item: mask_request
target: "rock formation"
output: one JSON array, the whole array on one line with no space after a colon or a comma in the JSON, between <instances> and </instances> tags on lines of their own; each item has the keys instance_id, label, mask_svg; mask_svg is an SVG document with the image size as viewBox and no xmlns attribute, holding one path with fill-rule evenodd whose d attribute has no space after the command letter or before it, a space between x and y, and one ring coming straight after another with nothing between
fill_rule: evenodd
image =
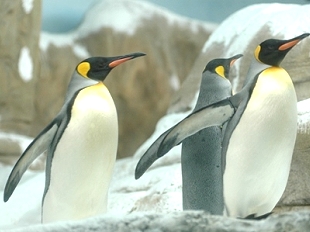
<instances>
[{"instance_id":1,"label":"rock formation","mask_svg":"<svg viewBox=\"0 0 310 232\"><path fill-rule=\"evenodd\" d=\"M40 58L39 55L39 43L41 11L41 1L32 1L6 0L1 2L0 13L1 22L0 25L0 68L1 72L0 81L0 133L6 132L24 134L29 134L34 116L35 112L35 106L34 104L36 96L35 90L38 79ZM0 154L5 161L12 155L20 155L21 150L19 144L11 140L4 136L0 135Z\"/></svg>"}]
</instances>

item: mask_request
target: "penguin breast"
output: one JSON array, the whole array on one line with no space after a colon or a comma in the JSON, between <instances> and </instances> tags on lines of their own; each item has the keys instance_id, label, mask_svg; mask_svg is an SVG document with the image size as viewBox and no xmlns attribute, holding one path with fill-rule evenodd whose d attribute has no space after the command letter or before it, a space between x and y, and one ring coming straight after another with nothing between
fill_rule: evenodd
<instances>
[{"instance_id":1,"label":"penguin breast","mask_svg":"<svg viewBox=\"0 0 310 232\"><path fill-rule=\"evenodd\" d=\"M118 130L117 115L113 100L105 86L101 83L93 86L87 87L79 92L74 101L71 111L71 116L69 122L56 146L51 165L50 184L45 196L43 204L43 222L47 222L61 220L68 220L84 218L105 212L107 207L107 193L116 157L118 138Z\"/></svg>"},{"instance_id":2,"label":"penguin breast","mask_svg":"<svg viewBox=\"0 0 310 232\"><path fill-rule=\"evenodd\" d=\"M262 72L259 76L247 105L237 125L230 138L226 156L226 166L224 174L224 197L228 215L236 217L245 217L252 214L259 216L271 212L282 195L287 183L296 136L297 124L297 103L296 94L291 79L284 69L273 67Z\"/></svg>"}]
</instances>

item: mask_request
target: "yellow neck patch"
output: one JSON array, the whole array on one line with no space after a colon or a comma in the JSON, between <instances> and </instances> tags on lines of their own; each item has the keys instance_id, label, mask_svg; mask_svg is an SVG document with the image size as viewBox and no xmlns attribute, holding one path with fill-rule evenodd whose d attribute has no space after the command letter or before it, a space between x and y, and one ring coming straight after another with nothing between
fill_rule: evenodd
<instances>
[{"instance_id":1,"label":"yellow neck patch","mask_svg":"<svg viewBox=\"0 0 310 232\"><path fill-rule=\"evenodd\" d=\"M226 78L224 74L225 70L223 66L219 66L215 68L215 72L219 75L224 78Z\"/></svg>"},{"instance_id":2,"label":"yellow neck patch","mask_svg":"<svg viewBox=\"0 0 310 232\"><path fill-rule=\"evenodd\" d=\"M88 78L87 74L90 69L90 64L87 62L83 62L81 63L77 66L77 70L79 74L86 78Z\"/></svg>"}]
</instances>

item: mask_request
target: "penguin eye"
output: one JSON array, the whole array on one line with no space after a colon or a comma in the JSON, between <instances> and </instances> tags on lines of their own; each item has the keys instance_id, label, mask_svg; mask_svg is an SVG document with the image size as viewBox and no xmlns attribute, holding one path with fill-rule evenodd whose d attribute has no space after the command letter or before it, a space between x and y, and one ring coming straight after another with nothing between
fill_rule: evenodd
<instances>
[{"instance_id":1,"label":"penguin eye","mask_svg":"<svg viewBox=\"0 0 310 232\"><path fill-rule=\"evenodd\" d=\"M101 62L98 62L98 64L97 62L94 70L99 71L105 68L106 67L105 63Z\"/></svg>"},{"instance_id":2,"label":"penguin eye","mask_svg":"<svg viewBox=\"0 0 310 232\"><path fill-rule=\"evenodd\" d=\"M270 45L267 46L267 49L270 50L275 50L275 46L270 44Z\"/></svg>"}]
</instances>

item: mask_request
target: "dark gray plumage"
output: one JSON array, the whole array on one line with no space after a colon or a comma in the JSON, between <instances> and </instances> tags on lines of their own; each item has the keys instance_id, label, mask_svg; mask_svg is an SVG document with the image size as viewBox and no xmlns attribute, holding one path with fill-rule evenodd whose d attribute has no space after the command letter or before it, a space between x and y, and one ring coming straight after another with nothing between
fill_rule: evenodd
<instances>
[{"instance_id":1,"label":"dark gray plumage","mask_svg":"<svg viewBox=\"0 0 310 232\"><path fill-rule=\"evenodd\" d=\"M204 210L216 215L222 215L224 210L223 187L223 176L221 150L222 152L222 139L224 131L224 127L220 126L214 126L202 130L187 138L182 143L182 153L181 157L182 171L183 210ZM227 78L232 64L235 60L241 57L241 54L227 59L215 59L208 63L202 75L200 90L196 105L193 111L198 110L208 105L230 97L232 93L231 83ZM224 76L219 75L218 70L224 70Z\"/></svg>"}]
</instances>

